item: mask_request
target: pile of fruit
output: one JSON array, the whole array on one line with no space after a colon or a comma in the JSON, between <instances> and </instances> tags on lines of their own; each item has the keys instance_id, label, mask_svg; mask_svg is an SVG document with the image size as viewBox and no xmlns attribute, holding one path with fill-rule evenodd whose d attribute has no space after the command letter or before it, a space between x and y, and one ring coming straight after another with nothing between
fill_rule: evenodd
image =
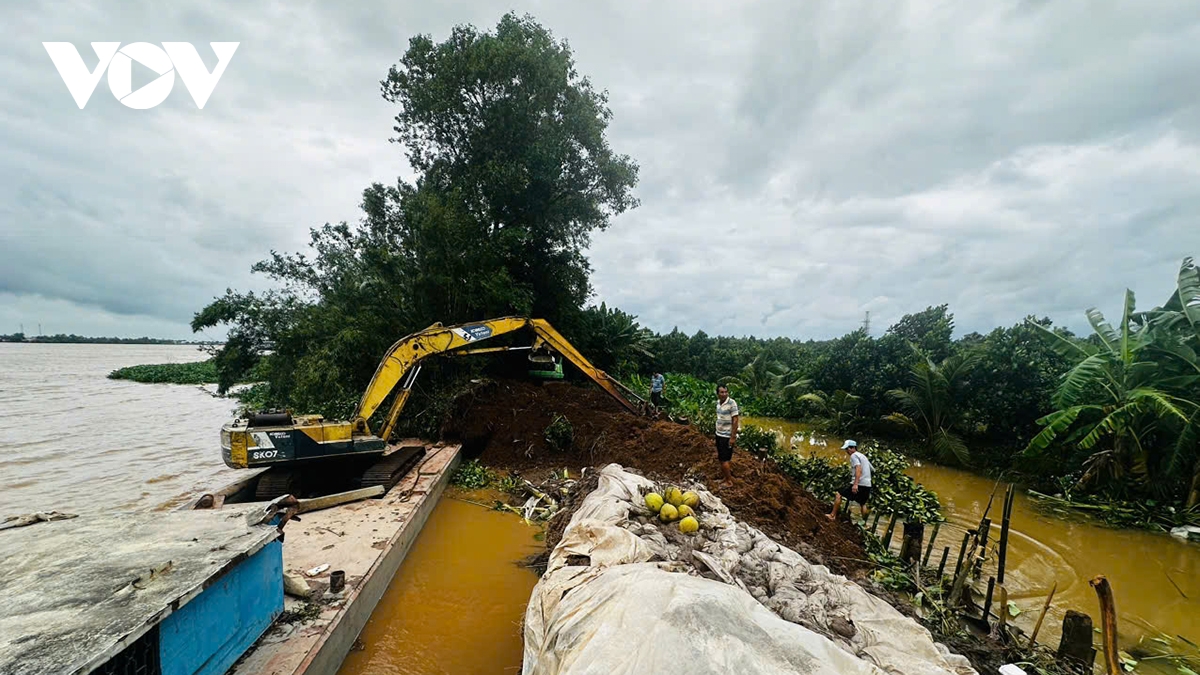
<instances>
[{"instance_id":1,"label":"pile of fruit","mask_svg":"<svg viewBox=\"0 0 1200 675\"><path fill-rule=\"evenodd\" d=\"M687 534L696 532L700 527L694 511L699 505L699 496L693 491L682 492L679 488L672 486L665 489L665 497L655 492L648 492L644 498L646 507L658 515L659 519L664 522L671 522L678 521L680 531Z\"/></svg>"}]
</instances>

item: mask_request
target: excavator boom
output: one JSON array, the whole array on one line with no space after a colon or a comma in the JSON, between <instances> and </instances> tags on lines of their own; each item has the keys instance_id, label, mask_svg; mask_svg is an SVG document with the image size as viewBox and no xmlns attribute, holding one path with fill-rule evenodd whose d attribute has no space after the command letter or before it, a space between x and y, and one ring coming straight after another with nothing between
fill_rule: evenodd
<instances>
[{"instance_id":1,"label":"excavator boom","mask_svg":"<svg viewBox=\"0 0 1200 675\"><path fill-rule=\"evenodd\" d=\"M394 429L422 360L433 355L473 354L509 350L509 346L474 348L477 343L526 328L531 328L535 335L534 350L548 347L563 356L628 410L637 414L641 410L627 399L621 388L636 399L638 397L606 373L594 366L545 320L522 317L504 317L474 323L445 327L438 324L405 337L393 344L381 361L352 418L355 433L369 433L368 421L403 379L403 388L397 392L379 435L386 440Z\"/></svg>"},{"instance_id":2,"label":"excavator boom","mask_svg":"<svg viewBox=\"0 0 1200 675\"><path fill-rule=\"evenodd\" d=\"M545 352L552 351L567 359L630 412L642 413L646 402L605 372L596 368L545 320L522 317L506 317L447 327L438 324L404 337L391 346L377 368L350 421L327 420L318 415L293 416L288 412L253 413L224 425L221 432L222 457L227 465L234 468L274 467L257 481L256 497L265 501L299 488L300 484L313 478L328 481L330 473L353 473L351 487L382 485L390 487L409 467L416 454L399 452L388 453L388 444L424 359L437 355L467 355L526 349L555 363ZM532 346L478 346L489 339L527 328L534 333ZM368 422L390 396L392 402L378 434L373 434Z\"/></svg>"}]
</instances>

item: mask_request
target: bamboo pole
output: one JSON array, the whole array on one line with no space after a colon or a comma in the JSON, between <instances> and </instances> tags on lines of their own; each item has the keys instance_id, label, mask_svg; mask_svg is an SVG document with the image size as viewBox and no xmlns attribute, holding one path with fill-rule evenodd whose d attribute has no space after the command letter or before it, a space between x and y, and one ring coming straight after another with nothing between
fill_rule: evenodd
<instances>
[{"instance_id":1,"label":"bamboo pole","mask_svg":"<svg viewBox=\"0 0 1200 675\"><path fill-rule=\"evenodd\" d=\"M1009 536L1011 517L1011 512L1013 501L1015 494L1014 486L1010 484L1006 496L1005 505L1002 520L997 567L997 582L1003 585L1006 566L1007 545Z\"/></svg>"},{"instance_id":2,"label":"bamboo pole","mask_svg":"<svg viewBox=\"0 0 1200 675\"><path fill-rule=\"evenodd\" d=\"M999 605L997 614L999 618L999 629L1002 636L1007 627L1008 611L1008 597L1006 587L1002 583L999 587Z\"/></svg>"},{"instance_id":3,"label":"bamboo pole","mask_svg":"<svg viewBox=\"0 0 1200 675\"><path fill-rule=\"evenodd\" d=\"M986 626L990 621L990 613L993 599L993 595L996 583L996 578L990 576L982 614L982 619Z\"/></svg>"},{"instance_id":4,"label":"bamboo pole","mask_svg":"<svg viewBox=\"0 0 1200 675\"><path fill-rule=\"evenodd\" d=\"M940 562L938 568L937 577L939 580L943 577L946 564L950 550L949 546L944 547Z\"/></svg>"},{"instance_id":5,"label":"bamboo pole","mask_svg":"<svg viewBox=\"0 0 1200 675\"><path fill-rule=\"evenodd\" d=\"M1029 640L1028 646L1032 649L1039 631L1057 588L1057 582L1055 582L1050 593L1047 598L1041 611Z\"/></svg>"},{"instance_id":6,"label":"bamboo pole","mask_svg":"<svg viewBox=\"0 0 1200 675\"><path fill-rule=\"evenodd\" d=\"M1096 591L1100 606L1103 647L1108 675L1119 675L1122 671L1118 655L1117 636L1117 620L1114 599L1110 584L1104 575L1098 575L1088 582Z\"/></svg>"},{"instance_id":7,"label":"bamboo pole","mask_svg":"<svg viewBox=\"0 0 1200 675\"><path fill-rule=\"evenodd\" d=\"M879 522L882 514L880 511L876 511L874 518L871 525L871 535L877 535L878 527Z\"/></svg>"},{"instance_id":8,"label":"bamboo pole","mask_svg":"<svg viewBox=\"0 0 1200 675\"><path fill-rule=\"evenodd\" d=\"M894 532L896 523L899 515L894 513L891 517L889 524L883 539L883 545L886 550L890 550L890 545Z\"/></svg>"},{"instance_id":9,"label":"bamboo pole","mask_svg":"<svg viewBox=\"0 0 1200 675\"><path fill-rule=\"evenodd\" d=\"M932 532L923 557L922 565L928 566L929 559L939 532L940 526L940 522L934 524L933 530Z\"/></svg>"},{"instance_id":10,"label":"bamboo pole","mask_svg":"<svg viewBox=\"0 0 1200 675\"><path fill-rule=\"evenodd\" d=\"M955 580L958 577L971 535L965 532L956 563L954 574Z\"/></svg>"}]
</instances>

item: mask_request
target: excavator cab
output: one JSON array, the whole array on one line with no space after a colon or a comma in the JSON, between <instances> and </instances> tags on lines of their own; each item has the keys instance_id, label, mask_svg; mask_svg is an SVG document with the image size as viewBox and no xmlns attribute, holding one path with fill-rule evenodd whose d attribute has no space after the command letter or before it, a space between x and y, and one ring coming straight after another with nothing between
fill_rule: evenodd
<instances>
[{"instance_id":1,"label":"excavator cab","mask_svg":"<svg viewBox=\"0 0 1200 675\"><path fill-rule=\"evenodd\" d=\"M562 380L564 376L561 358L548 350L544 350L540 352L531 351L527 358L531 364L528 373L533 378L545 380Z\"/></svg>"}]
</instances>

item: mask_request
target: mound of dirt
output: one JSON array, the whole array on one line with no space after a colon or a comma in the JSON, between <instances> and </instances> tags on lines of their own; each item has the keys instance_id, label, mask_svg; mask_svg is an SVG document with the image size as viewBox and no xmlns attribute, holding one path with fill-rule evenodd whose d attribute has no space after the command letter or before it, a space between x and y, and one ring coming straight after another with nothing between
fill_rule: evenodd
<instances>
[{"instance_id":1,"label":"mound of dirt","mask_svg":"<svg viewBox=\"0 0 1200 675\"><path fill-rule=\"evenodd\" d=\"M701 482L724 502L734 515L814 561L853 578L860 577L868 567L859 531L845 522L831 522L824 516L830 508L779 471L774 463L738 450L733 459L734 480L730 486L719 485L720 470L713 440L689 426L631 415L600 389L567 384L506 381L489 385L460 400L455 414L444 430L445 437L462 442L467 457L478 457L489 466L528 473L555 468L577 469L617 462L656 480ZM564 416L574 428L574 443L569 451L557 451L544 440L544 431L558 414Z\"/></svg>"}]
</instances>

